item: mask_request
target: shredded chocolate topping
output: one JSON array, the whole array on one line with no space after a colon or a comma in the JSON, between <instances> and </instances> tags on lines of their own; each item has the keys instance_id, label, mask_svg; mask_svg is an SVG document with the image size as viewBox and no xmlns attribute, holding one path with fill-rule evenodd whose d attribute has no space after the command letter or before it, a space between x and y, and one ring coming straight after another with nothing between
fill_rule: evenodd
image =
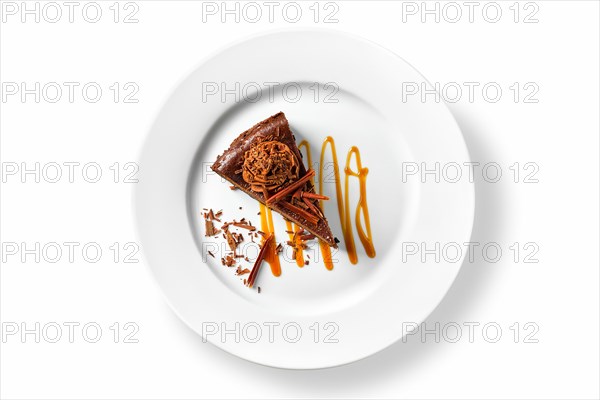
<instances>
[{"instance_id":1,"label":"shredded chocolate topping","mask_svg":"<svg viewBox=\"0 0 600 400\"><path fill-rule=\"evenodd\" d=\"M242 174L244 181L248 183L253 191L262 193L265 191L271 191L280 187L288 181L293 181L297 179L299 175L299 164L297 159L288 146L281 142L277 141L266 141L258 144L247 151L244 156L244 161L242 169Z\"/></svg>"}]
</instances>

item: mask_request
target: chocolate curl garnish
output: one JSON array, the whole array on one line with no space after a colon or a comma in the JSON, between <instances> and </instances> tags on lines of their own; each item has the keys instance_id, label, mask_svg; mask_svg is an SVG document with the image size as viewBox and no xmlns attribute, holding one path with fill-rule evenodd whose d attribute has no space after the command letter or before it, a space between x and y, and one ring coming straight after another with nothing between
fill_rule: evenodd
<instances>
[{"instance_id":1,"label":"chocolate curl garnish","mask_svg":"<svg viewBox=\"0 0 600 400\"><path fill-rule=\"evenodd\" d=\"M306 192L302 191L301 193L300 191L300 198L305 198L321 200L329 200L329 197L322 195L314 193Z\"/></svg>"},{"instance_id":2,"label":"chocolate curl garnish","mask_svg":"<svg viewBox=\"0 0 600 400\"><path fill-rule=\"evenodd\" d=\"M304 204L308 206L308 207L312 212L314 214L318 216L323 217L323 215L320 208L314 205L311 201L306 198L303 198L303 200Z\"/></svg>"},{"instance_id":3,"label":"chocolate curl garnish","mask_svg":"<svg viewBox=\"0 0 600 400\"><path fill-rule=\"evenodd\" d=\"M309 169L306 174L295 182L289 185L280 191L268 198L266 200L267 205L273 204L290 195L297 189L305 185L315 174L315 170Z\"/></svg>"},{"instance_id":4,"label":"chocolate curl garnish","mask_svg":"<svg viewBox=\"0 0 600 400\"><path fill-rule=\"evenodd\" d=\"M271 232L266 238L260 250L252 270L248 278L247 283L248 287L252 288L254 284L259 271L265 256L266 249L270 246L271 242L273 239L273 235Z\"/></svg>"},{"instance_id":5,"label":"chocolate curl garnish","mask_svg":"<svg viewBox=\"0 0 600 400\"><path fill-rule=\"evenodd\" d=\"M257 228L253 226L245 223L237 222L233 222L232 225L233 225L240 228L245 229L252 231L255 231L256 229Z\"/></svg>"},{"instance_id":6,"label":"chocolate curl garnish","mask_svg":"<svg viewBox=\"0 0 600 400\"><path fill-rule=\"evenodd\" d=\"M259 144L246 151L244 157L244 162L241 170L244 181L250 185L250 189L254 191L263 193L274 190L282 186L285 182L297 179L299 172L299 164L297 159L288 146L281 142L277 141L267 141Z\"/></svg>"},{"instance_id":7,"label":"chocolate curl garnish","mask_svg":"<svg viewBox=\"0 0 600 400\"><path fill-rule=\"evenodd\" d=\"M206 219L205 222L205 232L206 230L205 236L209 237L214 236L220 233L221 231L217 229L214 225L213 221Z\"/></svg>"},{"instance_id":8,"label":"chocolate curl garnish","mask_svg":"<svg viewBox=\"0 0 600 400\"><path fill-rule=\"evenodd\" d=\"M319 219L318 217L308 212L301 208L296 206L291 203L284 200L281 200L282 205L287 208L291 211L297 214L305 219L309 222L316 225Z\"/></svg>"}]
</instances>

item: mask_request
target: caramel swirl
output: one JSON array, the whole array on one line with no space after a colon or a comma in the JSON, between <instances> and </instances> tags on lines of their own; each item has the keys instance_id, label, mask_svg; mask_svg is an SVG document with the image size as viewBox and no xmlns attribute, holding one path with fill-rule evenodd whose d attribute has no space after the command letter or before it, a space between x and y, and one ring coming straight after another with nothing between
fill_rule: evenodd
<instances>
[{"instance_id":1,"label":"caramel swirl","mask_svg":"<svg viewBox=\"0 0 600 400\"><path fill-rule=\"evenodd\" d=\"M259 144L246 151L242 171L242 177L250 186L251 190L263 193L266 191L271 191L280 187L288 181L293 181L297 179L299 175L299 164L297 159L288 146L281 142L277 141L267 141Z\"/></svg>"}]
</instances>

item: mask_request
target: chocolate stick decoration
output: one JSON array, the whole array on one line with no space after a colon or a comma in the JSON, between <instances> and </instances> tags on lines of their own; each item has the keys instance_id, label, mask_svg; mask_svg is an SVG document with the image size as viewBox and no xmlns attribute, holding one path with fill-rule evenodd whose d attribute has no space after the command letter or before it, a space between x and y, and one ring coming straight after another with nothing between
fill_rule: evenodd
<instances>
[{"instance_id":1,"label":"chocolate stick decoration","mask_svg":"<svg viewBox=\"0 0 600 400\"><path fill-rule=\"evenodd\" d=\"M289 185L280 191L268 198L266 200L267 205L274 203L291 194L292 192L305 184L315 175L315 170L309 169L306 174L295 182Z\"/></svg>"},{"instance_id":2,"label":"chocolate stick decoration","mask_svg":"<svg viewBox=\"0 0 600 400\"><path fill-rule=\"evenodd\" d=\"M265 256L265 252L268 246L270 246L271 242L273 239L273 235L271 232L266 238L260 250L252 270L248 278L247 285L248 287L252 288L253 286L261 266L263 260Z\"/></svg>"},{"instance_id":3,"label":"chocolate stick decoration","mask_svg":"<svg viewBox=\"0 0 600 400\"><path fill-rule=\"evenodd\" d=\"M318 216L314 215L313 215L299 207L296 206L286 201L282 200L281 203L291 211L297 214L313 224L317 224L319 219L318 220Z\"/></svg>"}]
</instances>

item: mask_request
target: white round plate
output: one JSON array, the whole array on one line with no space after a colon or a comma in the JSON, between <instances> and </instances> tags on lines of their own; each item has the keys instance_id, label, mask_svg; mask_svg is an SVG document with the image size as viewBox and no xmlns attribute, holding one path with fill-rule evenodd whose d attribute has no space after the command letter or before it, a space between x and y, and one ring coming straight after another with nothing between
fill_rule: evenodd
<instances>
[{"instance_id":1,"label":"white round plate","mask_svg":"<svg viewBox=\"0 0 600 400\"><path fill-rule=\"evenodd\" d=\"M292 30L265 34L230 46L204 62L178 86L160 112L144 146L140 162L140 179L135 195L137 225L146 259L174 312L206 340L235 355L254 362L275 367L305 369L336 366L364 358L400 340L407 325L422 322L442 300L459 271L464 253L438 259L422 251L446 244L469 242L474 212L474 188L465 178L453 183L428 175L412 174L413 168L433 168L436 163L467 162L469 157L461 132L447 107L433 96L403 95L403 88L433 89L415 69L393 53L371 42L342 33L323 30ZM274 277L265 263L257 279L262 293L246 288L233 269L221 265L220 258L226 251L223 238L205 238L202 208L223 209L223 220L246 218L259 225L259 204L240 191L234 191L208 168L241 132L281 110L286 114L298 142L306 138L312 146L313 162L318 162L322 142L328 134L335 139L342 171L350 146L359 147L364 167L368 167L367 194L376 258L367 257L356 235L354 215L358 194L356 178L350 181L350 204L359 261L355 266L349 262L343 242L333 256L336 265L331 272L324 267L317 246L309 251L311 263L302 269L283 255L281 277ZM324 192L333 198L324 207L334 235L342 239L333 183L327 181ZM288 241L282 217L274 213L277 242ZM257 254L257 245L245 242L241 250L252 258ZM217 258L206 256L209 249Z\"/></svg>"}]
</instances>

